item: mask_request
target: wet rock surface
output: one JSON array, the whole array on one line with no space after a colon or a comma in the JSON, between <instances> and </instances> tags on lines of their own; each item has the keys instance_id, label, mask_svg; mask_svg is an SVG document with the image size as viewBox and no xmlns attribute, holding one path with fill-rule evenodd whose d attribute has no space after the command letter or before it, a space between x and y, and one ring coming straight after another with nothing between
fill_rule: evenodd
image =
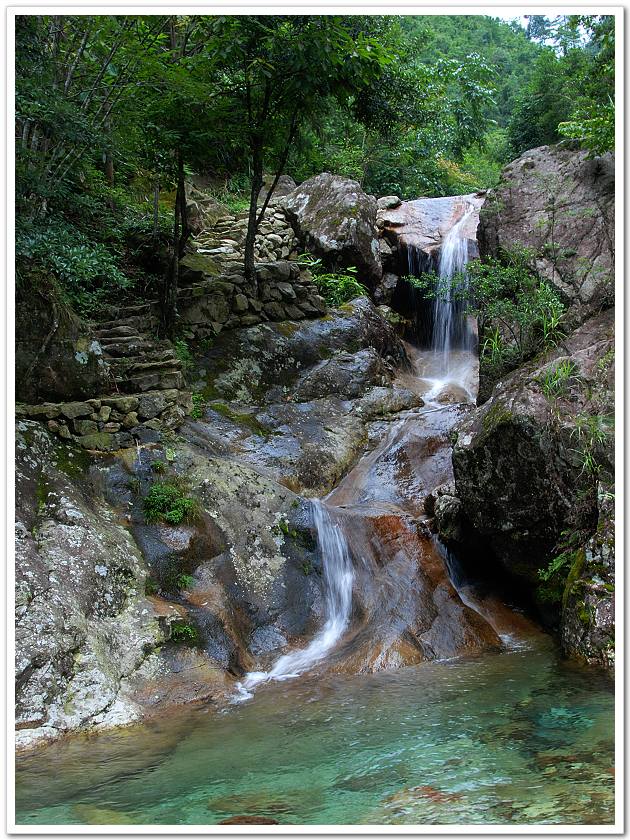
<instances>
[{"instance_id":1,"label":"wet rock surface","mask_svg":"<svg viewBox=\"0 0 630 840\"><path fill-rule=\"evenodd\" d=\"M487 537L498 557L516 573L533 581L544 558L548 556L568 522L591 521L595 510L595 481L584 467L584 452L579 448L580 418L587 424L589 417L606 417L612 409L608 384L613 365L613 316L609 311L586 323L557 348L542 358L520 369L497 385L490 400L462 421L458 428L453 454L456 493L463 503L466 516L475 530ZM546 386L546 374L554 373L562 362L569 362L572 374L557 395Z\"/></svg>"},{"instance_id":2,"label":"wet rock surface","mask_svg":"<svg viewBox=\"0 0 630 840\"><path fill-rule=\"evenodd\" d=\"M571 569L569 573L563 597L562 612L562 645L565 653L590 665L595 665L610 671L614 670L615 652L615 534L614 493L601 484L598 489L598 504L599 512L596 532L586 543L573 552Z\"/></svg>"},{"instance_id":3,"label":"wet rock surface","mask_svg":"<svg viewBox=\"0 0 630 840\"><path fill-rule=\"evenodd\" d=\"M463 419L456 428L457 438L453 451L455 486L449 494L435 500L435 515L441 535L448 541L460 542L480 536L505 567L533 591L541 585L541 573L560 554L572 563L569 577L571 597L565 594L562 621L565 650L608 667L612 658L612 595L614 572L614 553L611 549L610 509L598 504L597 479L610 487L614 474L613 418L614 414L614 312L609 310L585 322L553 350L498 383L489 401ZM566 372L558 385L560 367ZM590 571L583 562L588 553Z\"/></svg>"},{"instance_id":4,"label":"wet rock surface","mask_svg":"<svg viewBox=\"0 0 630 840\"><path fill-rule=\"evenodd\" d=\"M373 467L381 476L379 487L392 487L391 502L410 504L409 510L383 511L376 507L347 527L357 529L355 563L372 557L358 580L353 631L333 667L350 672L374 671L439 657L471 653L499 644L493 628L460 600L429 534L413 520L422 513L421 498L448 477L448 429L457 411L445 406L446 425L421 418L423 399L399 379L411 370L407 352L389 324L366 299L358 299L324 318L307 322L260 325L226 334L198 363L196 375L208 398L200 418L188 421L178 433L97 458L55 441L37 422L19 421L38 446L23 443L24 470L19 538L23 558L20 602L20 703L24 745L70 730L119 725L189 702L226 702L235 679L251 669L268 667L280 654L311 638L323 622L322 565L308 496L326 494L350 473L369 447L377 447L360 472L368 488ZM167 484L195 502L199 510L189 522L147 521L146 501L152 487ZM40 601L34 591L40 577L52 580L60 596ZM148 393L134 408L145 418L159 408ZM62 407L80 421L91 404ZM72 465L63 472L54 459L60 446ZM401 439L389 435L408 414ZM43 641L35 627L44 624L52 628Z\"/></svg>"},{"instance_id":5,"label":"wet rock surface","mask_svg":"<svg viewBox=\"0 0 630 840\"><path fill-rule=\"evenodd\" d=\"M472 204L478 211L471 215L466 224L463 234L475 247L478 213L484 202L484 194L471 193L466 195L393 202L379 204L378 217L378 225L384 239L396 248L409 249L422 252L429 260L439 248L444 236Z\"/></svg>"}]
</instances>

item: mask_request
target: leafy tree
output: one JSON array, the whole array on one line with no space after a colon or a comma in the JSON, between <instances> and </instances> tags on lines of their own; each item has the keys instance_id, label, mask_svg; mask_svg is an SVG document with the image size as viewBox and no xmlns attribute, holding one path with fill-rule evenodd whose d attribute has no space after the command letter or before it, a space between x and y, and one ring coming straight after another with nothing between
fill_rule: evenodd
<instances>
[{"instance_id":1,"label":"leafy tree","mask_svg":"<svg viewBox=\"0 0 630 840\"><path fill-rule=\"evenodd\" d=\"M209 47L214 57L214 70L220 77L225 96L230 102L229 130L245 129L245 142L249 151L251 182L248 226L245 244L245 273L250 282L255 283L254 244L256 233L279 178L286 165L291 148L303 126L324 112L330 98L347 103L357 92L375 82L390 58L378 41L356 27L351 18L336 16L274 16L220 16L208 19ZM258 210L257 203L262 188L264 169L271 169L276 175Z\"/></svg>"},{"instance_id":2,"label":"leafy tree","mask_svg":"<svg viewBox=\"0 0 630 840\"><path fill-rule=\"evenodd\" d=\"M571 16L570 25L577 29L582 28L588 33L589 39L587 48L591 58L579 78L579 94L574 108L568 120L561 122L558 128L560 135L581 141L584 147L594 154L601 154L614 149L615 135L615 20L613 16Z\"/></svg>"},{"instance_id":3,"label":"leafy tree","mask_svg":"<svg viewBox=\"0 0 630 840\"><path fill-rule=\"evenodd\" d=\"M556 45L546 47L537 60L532 78L517 100L509 125L509 135L516 154L540 145L556 142L566 136L578 140L594 153L601 153L614 147L614 18L610 16L564 16L555 19L549 30L547 41Z\"/></svg>"}]
</instances>

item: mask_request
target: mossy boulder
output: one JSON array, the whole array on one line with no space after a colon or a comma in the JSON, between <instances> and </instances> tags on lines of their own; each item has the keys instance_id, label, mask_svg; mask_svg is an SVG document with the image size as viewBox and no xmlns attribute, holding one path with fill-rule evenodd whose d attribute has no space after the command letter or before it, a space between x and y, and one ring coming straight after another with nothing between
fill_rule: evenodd
<instances>
[{"instance_id":1,"label":"mossy boulder","mask_svg":"<svg viewBox=\"0 0 630 840\"><path fill-rule=\"evenodd\" d=\"M614 315L609 311L589 320L554 350L518 370L497 385L490 399L463 419L457 427L452 459L457 496L470 530L481 539L510 572L535 591L540 581L539 574L557 553L562 534L566 529L592 531L597 520L596 471L610 475L613 470L612 436L606 432L614 411L610 374ZM571 376L550 388L560 363L566 363Z\"/></svg>"},{"instance_id":2,"label":"mossy boulder","mask_svg":"<svg viewBox=\"0 0 630 840\"><path fill-rule=\"evenodd\" d=\"M306 180L282 201L287 217L303 247L321 257L331 269L354 266L358 269L358 279L372 287L380 281L383 273L376 231L377 203L375 197L364 193L357 181L328 173L323 173Z\"/></svg>"}]
</instances>

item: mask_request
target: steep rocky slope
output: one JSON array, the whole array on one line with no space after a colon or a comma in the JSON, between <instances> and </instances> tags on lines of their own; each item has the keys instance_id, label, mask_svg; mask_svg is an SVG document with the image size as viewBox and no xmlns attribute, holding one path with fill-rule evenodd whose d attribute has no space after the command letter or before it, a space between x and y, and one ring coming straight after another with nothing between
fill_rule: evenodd
<instances>
[{"instance_id":1,"label":"steep rocky slope","mask_svg":"<svg viewBox=\"0 0 630 840\"><path fill-rule=\"evenodd\" d=\"M562 145L530 150L504 170L500 186L489 194L480 217L479 236L482 252L497 256L515 246L529 247L539 272L559 289L568 308L562 322L567 335L553 348L498 381L489 399L459 424L453 454L455 485L442 489L435 503L435 515L441 535L450 542L480 544L534 595L548 620L560 624L563 646L567 654L610 669L614 663L614 314L611 308L614 272L614 162L610 156L593 160Z\"/></svg>"}]
</instances>

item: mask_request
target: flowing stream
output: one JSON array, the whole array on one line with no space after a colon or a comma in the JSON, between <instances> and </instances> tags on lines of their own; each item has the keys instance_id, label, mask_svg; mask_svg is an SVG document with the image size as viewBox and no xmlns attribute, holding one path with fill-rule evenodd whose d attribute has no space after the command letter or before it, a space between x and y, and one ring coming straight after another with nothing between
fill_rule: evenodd
<instances>
[{"instance_id":1,"label":"flowing stream","mask_svg":"<svg viewBox=\"0 0 630 840\"><path fill-rule=\"evenodd\" d=\"M19 760L16 779L18 823L26 825L82 824L211 825L242 814L287 824L532 824L610 824L614 819L614 698L608 680L559 659L554 643L514 609L470 586L453 558L444 558L438 543L416 526L425 516L421 500L437 486L451 478L448 434L464 404L474 402L478 367L458 300L435 301L433 343L426 351L408 345L411 367L398 381L423 397L424 405L382 425L379 440L326 499L313 501L313 518L323 563L323 626L304 647L282 654L267 671L247 673L220 714L215 708L189 709L126 730L68 739ZM443 279L465 269L469 250L462 232L469 208L444 239L439 268ZM448 654L471 635L470 615L474 613L502 647L483 646L471 657ZM442 611L422 630L422 622L439 601ZM409 644L409 627L421 638L415 647Z\"/></svg>"}]
</instances>

